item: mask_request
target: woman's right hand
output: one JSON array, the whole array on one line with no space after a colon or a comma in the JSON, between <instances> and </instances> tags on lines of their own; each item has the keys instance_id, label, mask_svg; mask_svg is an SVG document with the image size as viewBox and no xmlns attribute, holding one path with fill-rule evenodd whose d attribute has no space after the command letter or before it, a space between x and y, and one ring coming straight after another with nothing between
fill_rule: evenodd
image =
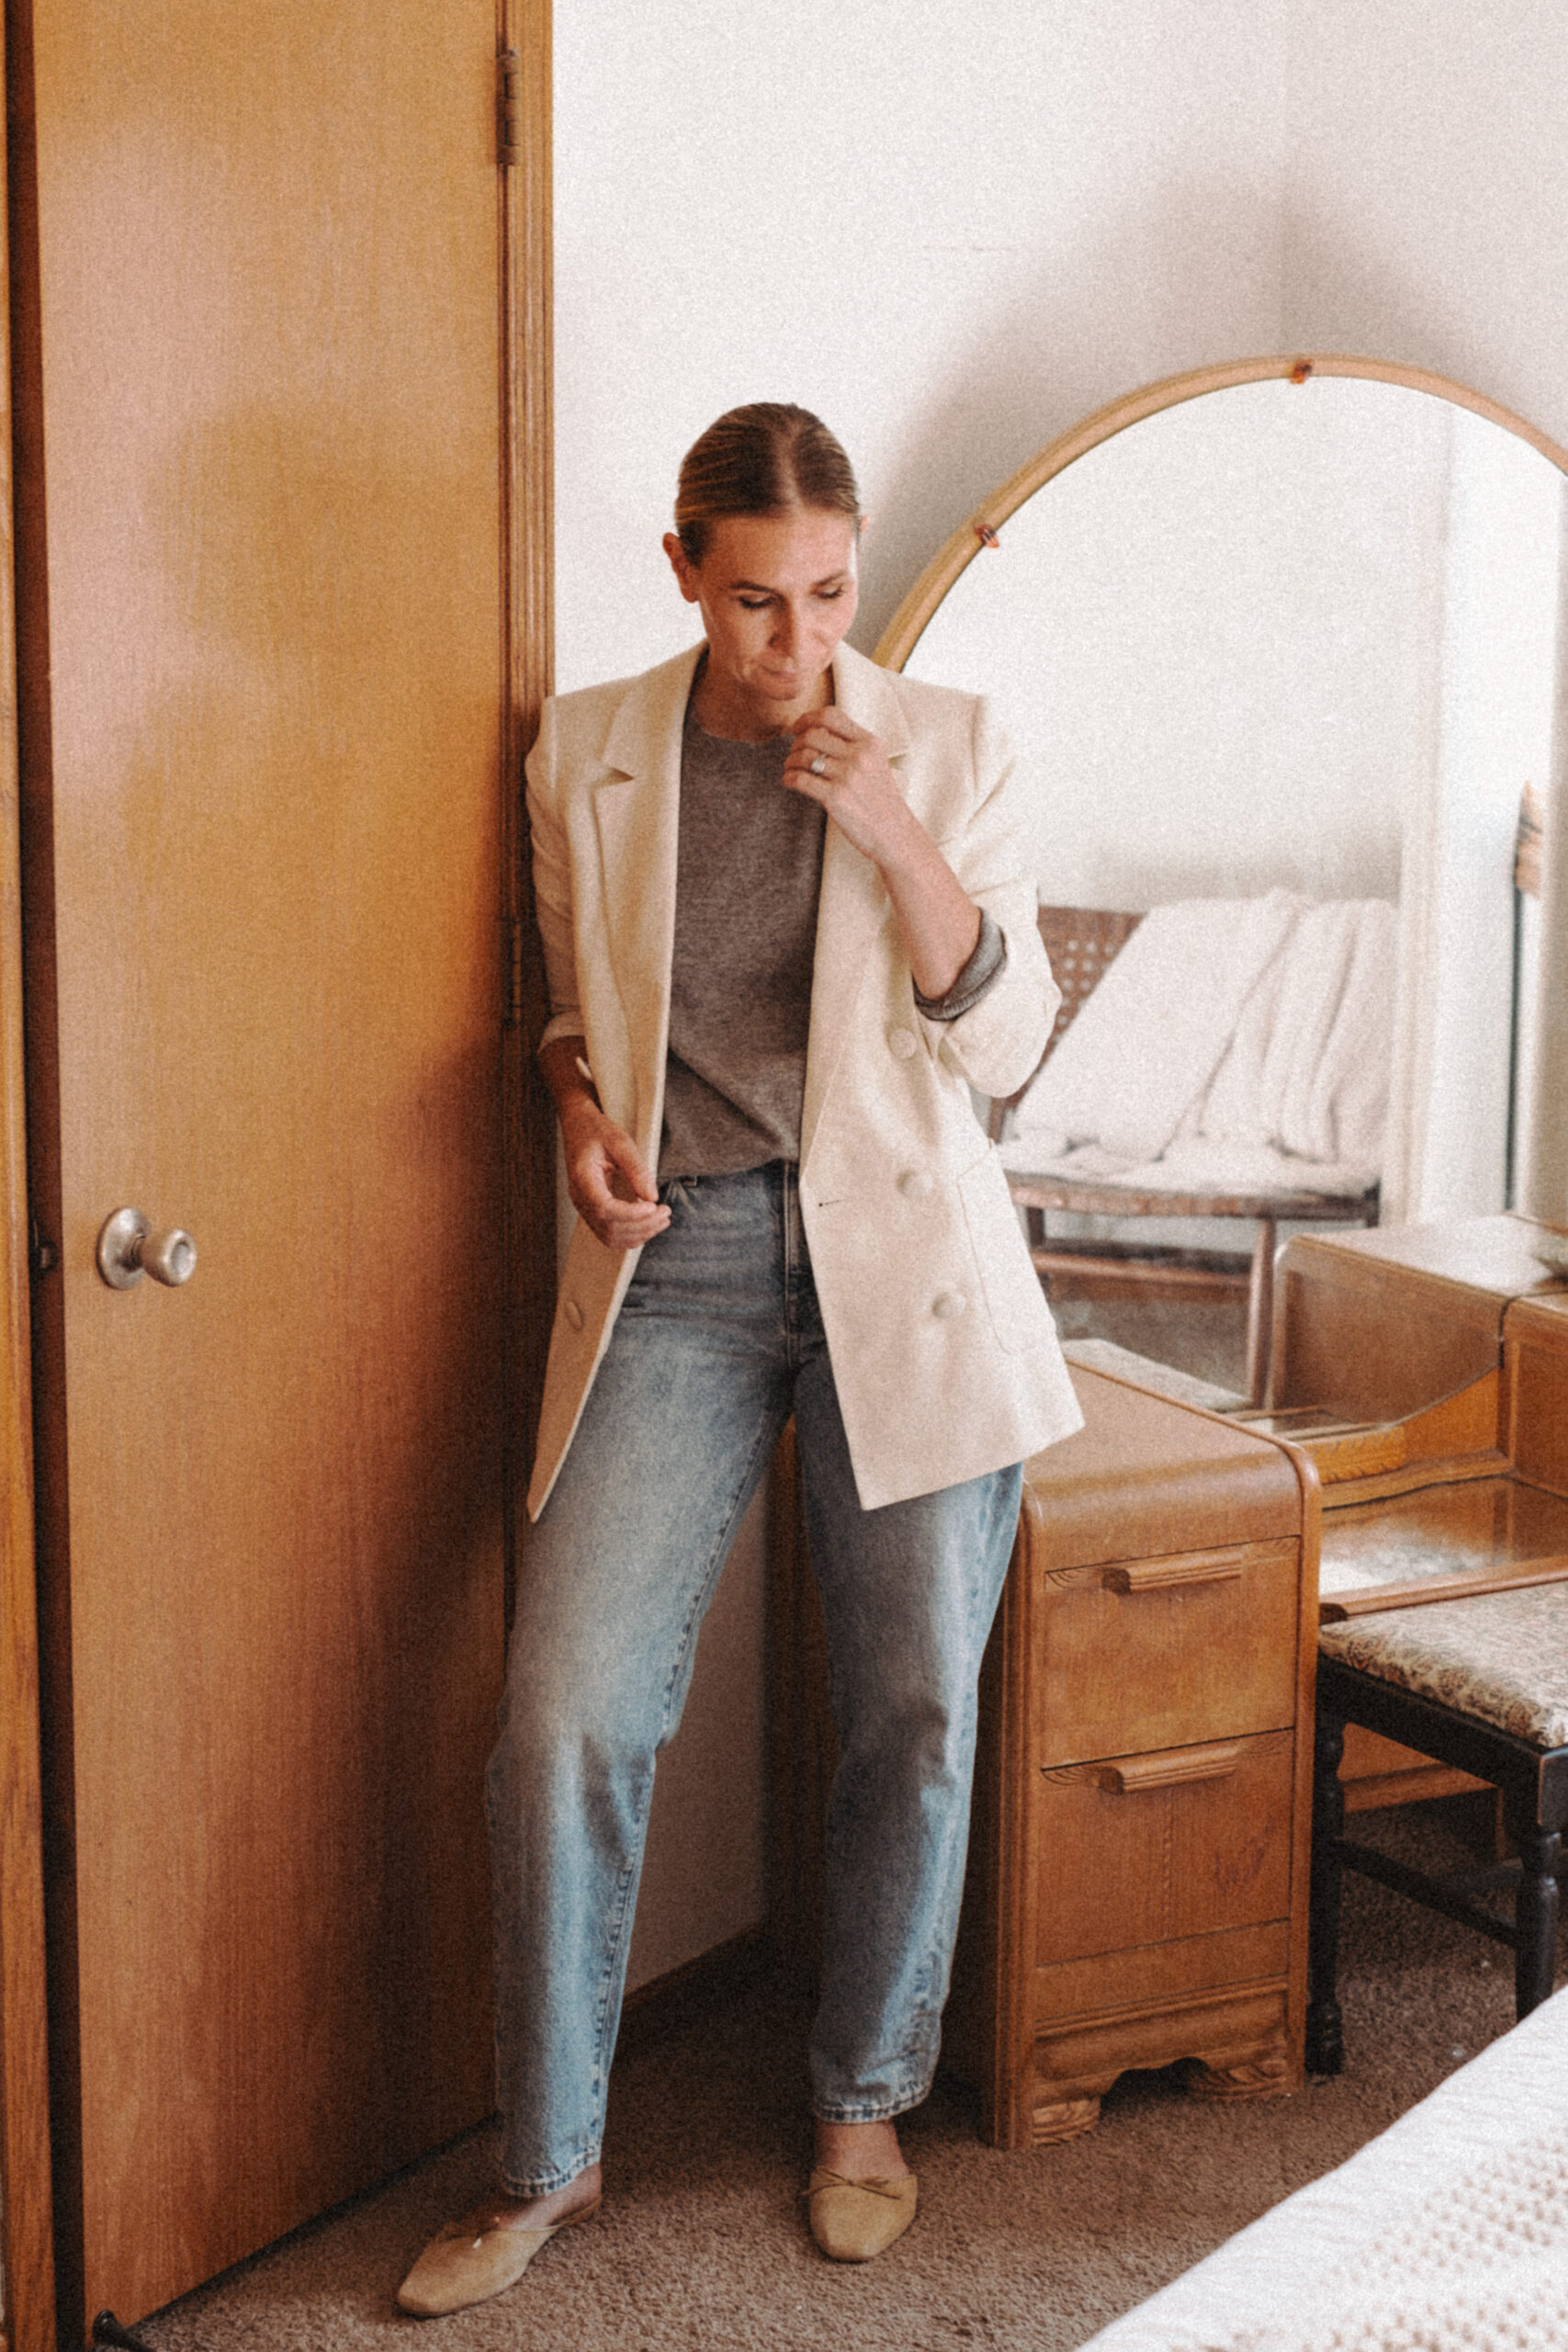
<instances>
[{"instance_id":1,"label":"woman's right hand","mask_svg":"<svg viewBox=\"0 0 1568 2352\"><path fill-rule=\"evenodd\" d=\"M605 1247L624 1250L641 1247L668 1227L671 1211L659 1202L657 1183L630 1136L592 1102L574 1104L562 1127L570 1195L579 1215Z\"/></svg>"},{"instance_id":2,"label":"woman's right hand","mask_svg":"<svg viewBox=\"0 0 1568 2352\"><path fill-rule=\"evenodd\" d=\"M570 1035L554 1039L541 1048L538 1062L556 1102L560 1123L570 1195L576 1211L604 1247L620 1251L641 1247L667 1227L671 1213L659 1202L656 1178L644 1161L631 1136L602 1110L586 1059L584 1039Z\"/></svg>"}]
</instances>

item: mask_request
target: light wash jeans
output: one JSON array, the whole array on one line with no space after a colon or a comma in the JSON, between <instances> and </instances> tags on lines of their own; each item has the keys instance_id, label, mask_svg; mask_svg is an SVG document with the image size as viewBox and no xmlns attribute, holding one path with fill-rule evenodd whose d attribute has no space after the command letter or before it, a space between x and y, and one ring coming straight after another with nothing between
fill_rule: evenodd
<instances>
[{"instance_id":1,"label":"light wash jeans","mask_svg":"<svg viewBox=\"0 0 1568 2352\"><path fill-rule=\"evenodd\" d=\"M825 1975L809 2051L813 2111L852 2122L892 2117L924 2098L934 2070L964 1873L980 1660L1006 1570L1019 1512L1021 1469L1010 1468L902 1504L864 1511L857 1498L801 1225L795 1169L777 1163L744 1175L677 1180L662 1188L673 1219L643 1255L561 1475L526 1546L499 1738L488 1779L496 1925L499 2081L507 2187L521 2197L555 2189L598 2159L657 1753L676 1731L692 1674L698 1631L737 1528L792 1410L796 1421L812 1564L824 1605L841 1759L829 1800Z\"/></svg>"}]
</instances>

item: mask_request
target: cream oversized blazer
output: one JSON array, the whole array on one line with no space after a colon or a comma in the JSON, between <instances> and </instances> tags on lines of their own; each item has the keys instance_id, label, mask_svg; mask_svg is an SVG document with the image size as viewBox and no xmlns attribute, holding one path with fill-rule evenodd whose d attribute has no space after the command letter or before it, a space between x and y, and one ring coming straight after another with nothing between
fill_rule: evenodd
<instances>
[{"instance_id":1,"label":"cream oversized blazer","mask_svg":"<svg viewBox=\"0 0 1568 2352\"><path fill-rule=\"evenodd\" d=\"M967 1092L1010 1093L1040 1061L1058 998L1037 932L1033 883L1020 848L1011 764L980 699L892 674L840 645L831 664L837 706L882 741L913 808L976 902L988 910L1007 938L1006 968L976 1006L948 1023L921 1016L897 927L876 867L828 823L813 972L798 1186L809 1254L860 1498L870 1509L937 1489L1016 1462L1079 1426L1078 1408L997 1156L977 1122ZM527 764L536 903L554 1013L545 1037L581 1034L601 1104L656 1168L660 1140L674 927L681 738L699 646L646 674L553 699ZM608 1250L580 1219L570 1238L554 1321L528 1510L538 1516L568 1450L639 1253Z\"/></svg>"}]
</instances>

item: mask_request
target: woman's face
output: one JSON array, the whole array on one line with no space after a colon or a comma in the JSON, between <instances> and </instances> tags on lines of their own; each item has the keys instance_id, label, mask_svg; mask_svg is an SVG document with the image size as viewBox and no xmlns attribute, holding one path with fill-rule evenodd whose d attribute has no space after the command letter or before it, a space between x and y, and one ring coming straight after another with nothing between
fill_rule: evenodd
<instances>
[{"instance_id":1,"label":"woman's face","mask_svg":"<svg viewBox=\"0 0 1568 2352\"><path fill-rule=\"evenodd\" d=\"M703 695L705 722L728 719L752 731L783 732L797 716L831 699L826 673L857 611L857 521L839 513L807 507L758 515L727 516L711 525L703 562L694 566L673 533L663 541L685 598L700 606L709 650Z\"/></svg>"}]
</instances>

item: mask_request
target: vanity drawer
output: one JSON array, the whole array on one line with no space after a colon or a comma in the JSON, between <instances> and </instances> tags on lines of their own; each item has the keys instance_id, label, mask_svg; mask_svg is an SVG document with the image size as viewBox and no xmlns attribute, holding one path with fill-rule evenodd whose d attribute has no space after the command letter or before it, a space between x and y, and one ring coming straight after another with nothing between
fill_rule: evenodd
<instances>
[{"instance_id":1,"label":"vanity drawer","mask_svg":"<svg viewBox=\"0 0 1568 2352\"><path fill-rule=\"evenodd\" d=\"M1277 1540L1150 1558L1043 1571L1035 1616L1031 1710L1037 1761L1052 1768L1106 1756L1272 1730L1293 1722L1296 1703L1298 1544Z\"/></svg>"},{"instance_id":2,"label":"vanity drawer","mask_svg":"<svg viewBox=\"0 0 1568 2352\"><path fill-rule=\"evenodd\" d=\"M1037 1928L1035 1963L1040 1966L1281 1919L1290 1913L1294 1733L1287 1730L1044 1769L1036 1795Z\"/></svg>"}]
</instances>

